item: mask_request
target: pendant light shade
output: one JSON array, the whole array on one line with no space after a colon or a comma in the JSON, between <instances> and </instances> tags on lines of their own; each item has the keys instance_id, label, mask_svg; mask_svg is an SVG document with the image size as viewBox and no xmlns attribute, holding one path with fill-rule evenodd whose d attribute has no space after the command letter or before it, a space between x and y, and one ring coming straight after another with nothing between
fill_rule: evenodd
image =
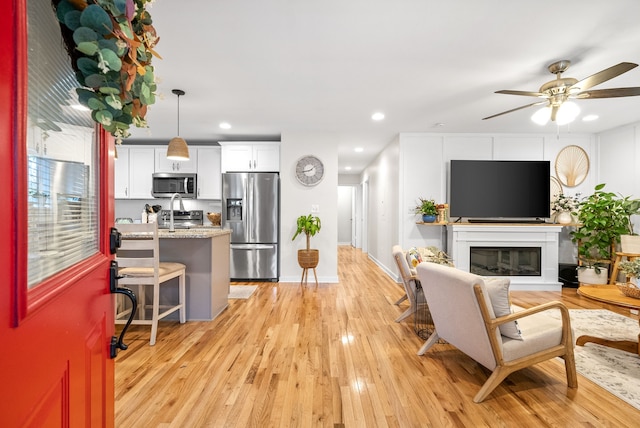
<instances>
[{"instance_id":1,"label":"pendant light shade","mask_svg":"<svg viewBox=\"0 0 640 428\"><path fill-rule=\"evenodd\" d=\"M179 100L180 96L185 94L185 92L181 90L177 89L173 89L172 93L178 96L177 132L178 136L171 139L168 146L167 151L167 158L171 160L189 160L189 152L187 144L185 140L179 136L180 132L180 109Z\"/></svg>"}]
</instances>

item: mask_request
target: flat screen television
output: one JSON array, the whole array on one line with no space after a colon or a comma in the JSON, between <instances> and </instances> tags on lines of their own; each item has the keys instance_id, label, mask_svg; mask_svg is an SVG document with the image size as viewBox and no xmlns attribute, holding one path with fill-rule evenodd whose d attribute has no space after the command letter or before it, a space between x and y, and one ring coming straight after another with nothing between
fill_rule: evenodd
<instances>
[{"instance_id":1,"label":"flat screen television","mask_svg":"<svg viewBox=\"0 0 640 428\"><path fill-rule=\"evenodd\" d=\"M550 161L509 161L487 160L451 160L450 171L450 187L449 200L450 218L465 217L472 221L476 219L489 220L542 220L550 216Z\"/></svg>"}]
</instances>

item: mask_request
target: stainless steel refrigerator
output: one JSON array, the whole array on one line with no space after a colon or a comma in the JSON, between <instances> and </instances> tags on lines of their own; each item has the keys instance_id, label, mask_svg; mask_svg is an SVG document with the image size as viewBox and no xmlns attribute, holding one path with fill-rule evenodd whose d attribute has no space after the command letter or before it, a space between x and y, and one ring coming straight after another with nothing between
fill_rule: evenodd
<instances>
[{"instance_id":1,"label":"stainless steel refrigerator","mask_svg":"<svg viewBox=\"0 0 640 428\"><path fill-rule=\"evenodd\" d=\"M225 173L222 177L222 226L231 230L231 242L230 275L232 280L264 280L277 281L279 276L279 207L280 203L279 192L279 173Z\"/></svg>"}]
</instances>

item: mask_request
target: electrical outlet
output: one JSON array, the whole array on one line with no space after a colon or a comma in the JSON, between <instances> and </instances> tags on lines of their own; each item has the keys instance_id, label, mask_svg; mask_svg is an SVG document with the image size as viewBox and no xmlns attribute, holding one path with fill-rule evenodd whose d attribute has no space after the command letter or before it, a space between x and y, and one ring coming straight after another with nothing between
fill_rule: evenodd
<instances>
[{"instance_id":1,"label":"electrical outlet","mask_svg":"<svg viewBox=\"0 0 640 428\"><path fill-rule=\"evenodd\" d=\"M312 204L311 207L311 212L314 213L319 213L319 205L317 204Z\"/></svg>"}]
</instances>

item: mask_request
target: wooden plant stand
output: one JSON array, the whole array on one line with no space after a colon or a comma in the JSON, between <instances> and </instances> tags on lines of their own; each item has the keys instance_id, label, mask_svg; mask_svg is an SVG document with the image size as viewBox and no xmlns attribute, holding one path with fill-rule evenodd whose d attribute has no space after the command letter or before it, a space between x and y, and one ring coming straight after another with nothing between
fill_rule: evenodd
<instances>
[{"instance_id":1,"label":"wooden plant stand","mask_svg":"<svg viewBox=\"0 0 640 428\"><path fill-rule=\"evenodd\" d=\"M298 250L298 263L303 269L300 285L302 286L303 282L306 286L308 278L308 273L309 269L313 269L314 278L315 278L316 287L318 286L318 282L317 277L316 270L319 260L319 250L315 249L310 249L308 250Z\"/></svg>"}]
</instances>

